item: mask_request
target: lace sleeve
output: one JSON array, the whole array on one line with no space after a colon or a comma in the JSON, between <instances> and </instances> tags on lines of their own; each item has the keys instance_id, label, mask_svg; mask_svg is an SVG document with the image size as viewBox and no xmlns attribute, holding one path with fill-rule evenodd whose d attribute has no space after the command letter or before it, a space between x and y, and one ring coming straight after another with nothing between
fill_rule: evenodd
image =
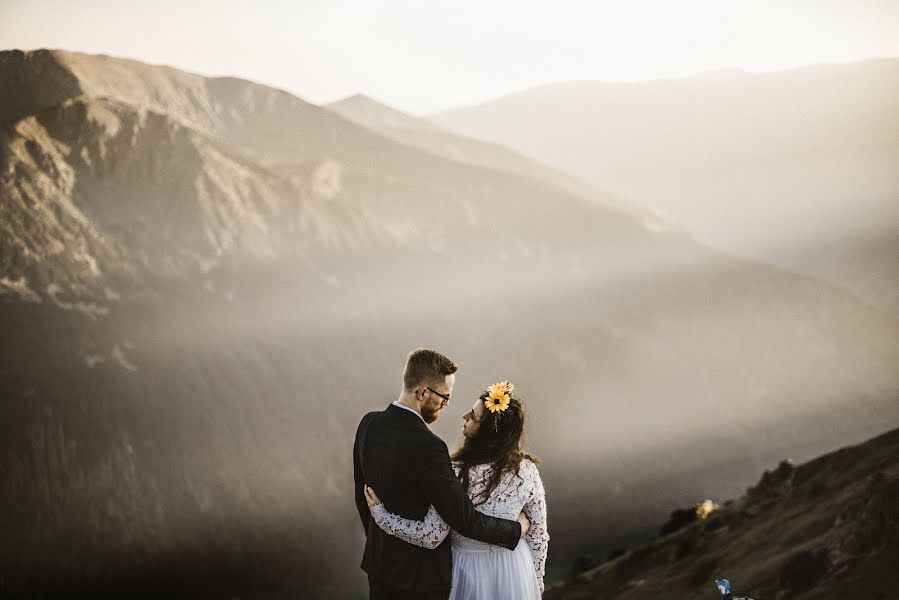
<instances>
[{"instance_id":1,"label":"lace sleeve","mask_svg":"<svg viewBox=\"0 0 899 600\"><path fill-rule=\"evenodd\" d=\"M523 511L531 524L530 528L526 534L525 539L531 551L541 590L544 586L545 565L548 549L548 542L550 538L547 527L547 513L544 488L537 468L532 462L528 461L529 466L523 476L531 481L534 491L530 499L524 504Z\"/></svg>"},{"instance_id":2,"label":"lace sleeve","mask_svg":"<svg viewBox=\"0 0 899 600\"><path fill-rule=\"evenodd\" d=\"M450 527L437 512L434 506L431 506L423 521L404 518L392 513L388 512L384 504L380 503L370 508L373 520L384 531L409 543L428 549L434 549L445 539L449 532Z\"/></svg>"}]
</instances>

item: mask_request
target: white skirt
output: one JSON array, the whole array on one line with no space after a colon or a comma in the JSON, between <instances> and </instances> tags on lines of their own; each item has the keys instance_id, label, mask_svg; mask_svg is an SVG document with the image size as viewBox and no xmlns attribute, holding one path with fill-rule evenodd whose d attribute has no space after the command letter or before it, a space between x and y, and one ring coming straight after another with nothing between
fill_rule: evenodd
<instances>
[{"instance_id":1,"label":"white skirt","mask_svg":"<svg viewBox=\"0 0 899 600\"><path fill-rule=\"evenodd\" d=\"M514 551L463 537L453 533L452 546L453 567L452 572L452 587L448 600L539 600L541 595L532 554L525 540L520 540Z\"/></svg>"}]
</instances>

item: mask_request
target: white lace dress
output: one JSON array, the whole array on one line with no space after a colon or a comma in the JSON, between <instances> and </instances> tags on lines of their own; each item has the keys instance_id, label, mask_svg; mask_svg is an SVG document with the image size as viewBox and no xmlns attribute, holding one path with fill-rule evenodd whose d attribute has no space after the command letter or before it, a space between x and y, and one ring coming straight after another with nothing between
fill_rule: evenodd
<instances>
[{"instance_id":1,"label":"white lace dress","mask_svg":"<svg viewBox=\"0 0 899 600\"><path fill-rule=\"evenodd\" d=\"M485 515L515 520L523 510L531 524L529 531L513 551L468 538L452 531L432 505L423 521L403 518L387 511L383 503L370 508L376 524L386 532L418 546L434 549L451 533L453 563L451 592L448 600L528 600L541 598L549 538L544 488L536 466L530 459L523 459L518 474L507 472L485 502L475 507ZM471 466L469 496L475 500L486 487L490 471L490 465ZM454 462L453 467L458 477L461 464Z\"/></svg>"}]
</instances>

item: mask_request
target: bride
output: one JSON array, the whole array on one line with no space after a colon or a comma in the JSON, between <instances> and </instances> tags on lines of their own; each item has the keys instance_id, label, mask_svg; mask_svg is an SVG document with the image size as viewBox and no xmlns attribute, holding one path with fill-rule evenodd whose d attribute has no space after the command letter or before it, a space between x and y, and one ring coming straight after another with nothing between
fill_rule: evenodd
<instances>
[{"instance_id":1,"label":"bride","mask_svg":"<svg viewBox=\"0 0 899 600\"><path fill-rule=\"evenodd\" d=\"M513 551L471 539L451 531L451 545L453 558L451 600L522 600L539 599L542 594L549 535L547 530L545 492L536 464L540 459L521 451L525 414L520 400L513 395L514 385L504 381L491 385L463 418L463 444L451 456L454 469L478 510L487 515L515 520L522 510L531 523L528 533ZM423 521L404 518L389 512L371 487L365 486L365 493L373 520L385 532L418 546L433 549L442 543L451 530L432 505Z\"/></svg>"}]
</instances>

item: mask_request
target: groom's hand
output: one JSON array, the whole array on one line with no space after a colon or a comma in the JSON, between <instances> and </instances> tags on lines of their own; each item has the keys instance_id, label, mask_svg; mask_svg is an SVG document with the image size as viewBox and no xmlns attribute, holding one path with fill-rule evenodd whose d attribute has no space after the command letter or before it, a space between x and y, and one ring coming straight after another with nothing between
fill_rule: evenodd
<instances>
[{"instance_id":1,"label":"groom's hand","mask_svg":"<svg viewBox=\"0 0 899 600\"><path fill-rule=\"evenodd\" d=\"M521 512L517 520L521 525L521 538L523 539L527 533L530 527L530 522L525 515L524 512Z\"/></svg>"}]
</instances>

